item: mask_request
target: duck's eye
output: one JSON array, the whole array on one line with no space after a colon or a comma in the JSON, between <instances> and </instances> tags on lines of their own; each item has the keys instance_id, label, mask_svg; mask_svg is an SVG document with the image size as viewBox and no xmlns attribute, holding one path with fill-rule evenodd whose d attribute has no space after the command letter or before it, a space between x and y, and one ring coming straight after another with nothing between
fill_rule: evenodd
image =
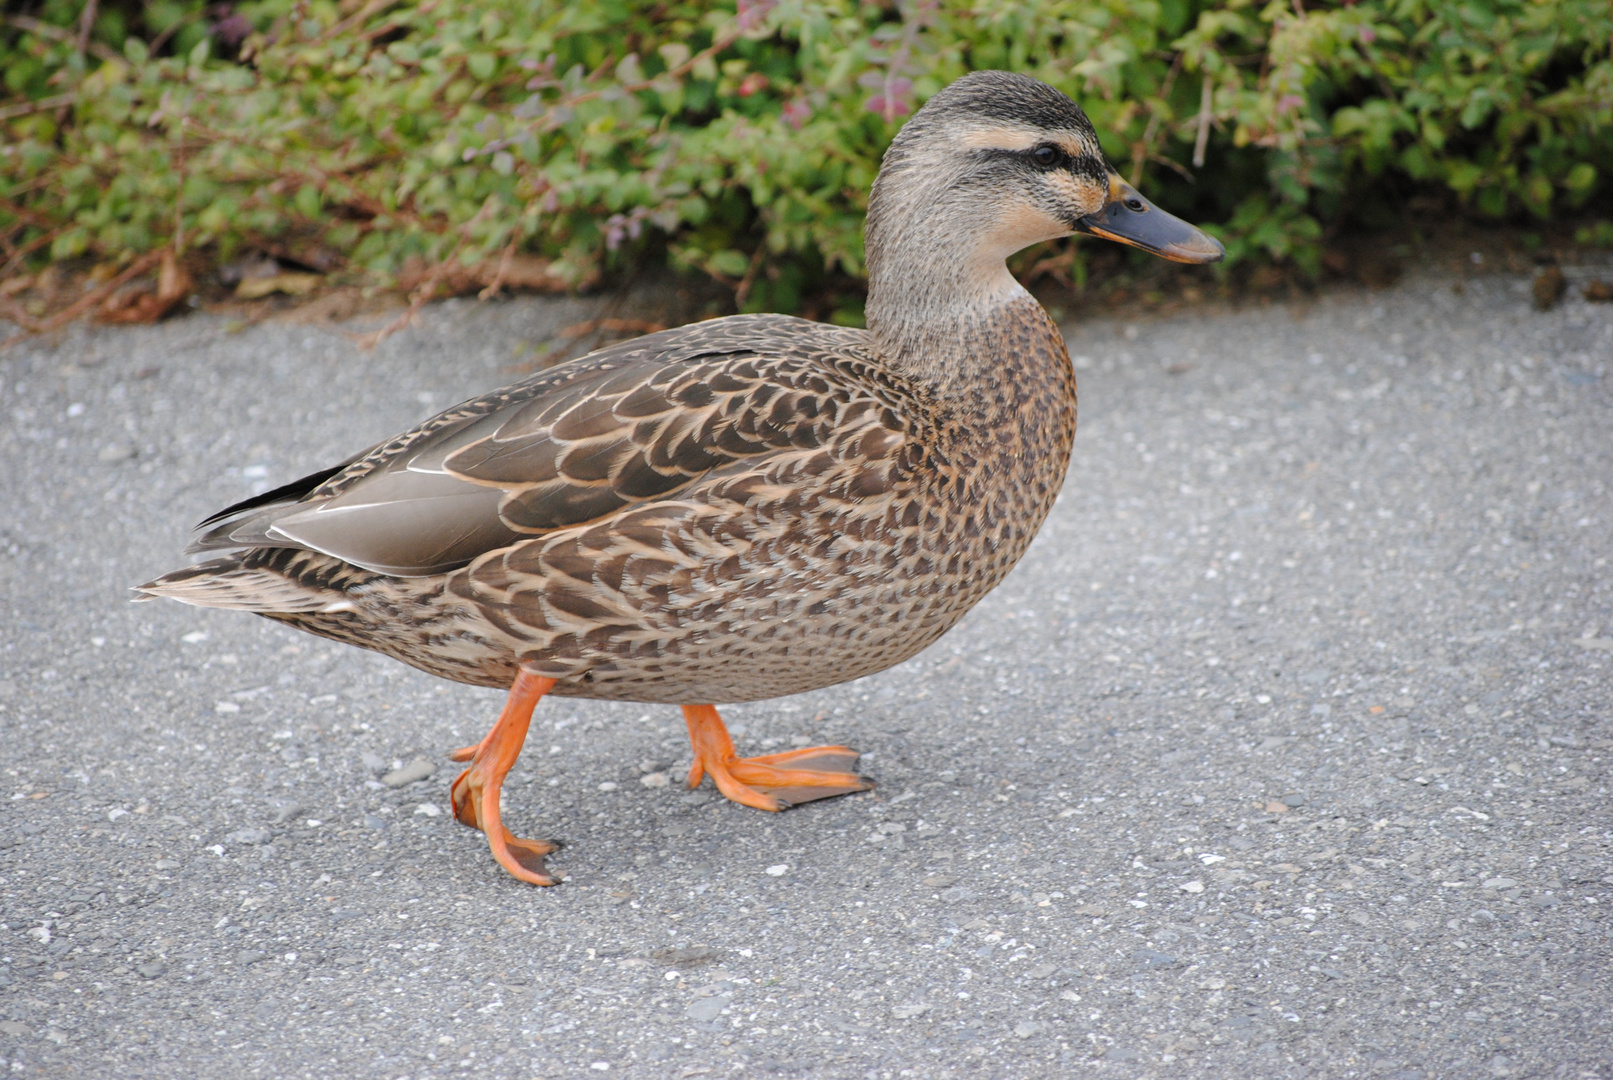
<instances>
[{"instance_id":1,"label":"duck's eye","mask_svg":"<svg viewBox=\"0 0 1613 1080\"><path fill-rule=\"evenodd\" d=\"M1051 144L1043 144L1036 147L1032 152L1032 158L1039 165L1045 167L1051 167L1063 161L1064 155L1061 149Z\"/></svg>"},{"instance_id":2,"label":"duck's eye","mask_svg":"<svg viewBox=\"0 0 1613 1080\"><path fill-rule=\"evenodd\" d=\"M1142 200L1136 197L1129 197L1124 200L1124 205L1130 210L1134 212L1141 212L1145 210L1146 206Z\"/></svg>"}]
</instances>

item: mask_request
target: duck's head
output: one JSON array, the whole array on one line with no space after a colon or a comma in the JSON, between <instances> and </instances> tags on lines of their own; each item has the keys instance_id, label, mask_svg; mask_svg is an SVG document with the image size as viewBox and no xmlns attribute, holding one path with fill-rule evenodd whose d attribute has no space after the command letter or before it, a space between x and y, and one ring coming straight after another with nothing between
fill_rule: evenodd
<instances>
[{"instance_id":1,"label":"duck's head","mask_svg":"<svg viewBox=\"0 0 1613 1080\"><path fill-rule=\"evenodd\" d=\"M1223 245L1198 228L1155 207L1108 166L1086 113L1064 94L1030 77L988 70L967 75L936 94L903 127L887 151L871 196L867 222L867 257L873 292L911 293L902 282L879 280L883 277L923 278L920 265L944 257L957 271L952 287L976 293L1007 277L1002 260L1026 246L1079 232L1118 241L1181 263L1209 263L1224 258Z\"/></svg>"}]
</instances>

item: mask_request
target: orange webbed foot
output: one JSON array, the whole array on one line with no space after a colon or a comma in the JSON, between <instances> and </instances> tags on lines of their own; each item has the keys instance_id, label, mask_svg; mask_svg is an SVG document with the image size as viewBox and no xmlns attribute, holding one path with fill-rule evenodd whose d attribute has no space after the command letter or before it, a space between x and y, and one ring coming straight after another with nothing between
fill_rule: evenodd
<instances>
[{"instance_id":1,"label":"orange webbed foot","mask_svg":"<svg viewBox=\"0 0 1613 1080\"><path fill-rule=\"evenodd\" d=\"M501 784L519 756L535 706L555 681L523 670L517 676L500 717L486 738L479 744L451 752L450 759L472 763L452 784L450 797L452 812L461 823L486 833L493 858L515 878L537 885L554 885L559 881L548 872L543 857L558 849L554 842L517 838L503 827L500 816Z\"/></svg>"},{"instance_id":2,"label":"orange webbed foot","mask_svg":"<svg viewBox=\"0 0 1613 1080\"><path fill-rule=\"evenodd\" d=\"M777 811L806 802L872 789L875 781L854 772L859 752L843 746L820 746L749 758L738 758L723 721L712 705L683 706L694 755L687 786L694 789L709 772L720 793L730 800L762 810Z\"/></svg>"}]
</instances>

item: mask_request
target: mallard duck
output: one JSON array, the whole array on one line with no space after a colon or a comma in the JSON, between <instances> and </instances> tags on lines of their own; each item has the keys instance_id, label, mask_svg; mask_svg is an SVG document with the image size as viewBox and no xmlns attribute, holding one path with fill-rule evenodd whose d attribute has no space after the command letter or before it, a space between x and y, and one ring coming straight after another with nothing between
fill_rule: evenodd
<instances>
[{"instance_id":1,"label":"mallard duck","mask_svg":"<svg viewBox=\"0 0 1613 1080\"><path fill-rule=\"evenodd\" d=\"M1087 115L1060 91L1022 75L982 71L955 81L921 108L892 141L872 189L866 224L866 331L775 315L737 315L656 333L600 350L454 407L341 463L225 509L203 521L189 550L229 552L138 586L140 595L253 612L312 633L377 651L444 678L508 690L505 706L485 739L450 756L469 765L450 788L455 817L485 833L494 857L516 879L548 886L550 842L515 838L500 823L500 786L520 753L534 708L545 694L682 705L693 750L690 787L708 775L726 798L764 811L871 788L850 748L829 745L741 759L714 705L806 692L881 671L930 646L1000 581L1023 555L1063 484L1076 428L1076 382L1060 330L1005 266L1007 256L1037 242L1081 232L1111 239L1184 263L1215 262L1224 250L1212 237L1151 205L1108 166Z\"/></svg>"}]
</instances>

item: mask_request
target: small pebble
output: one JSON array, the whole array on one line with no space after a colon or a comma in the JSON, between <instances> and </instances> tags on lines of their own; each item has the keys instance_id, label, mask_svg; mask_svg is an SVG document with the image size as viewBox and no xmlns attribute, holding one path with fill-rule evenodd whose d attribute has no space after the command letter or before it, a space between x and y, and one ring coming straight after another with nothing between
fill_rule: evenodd
<instances>
[{"instance_id":1,"label":"small pebble","mask_svg":"<svg viewBox=\"0 0 1613 1080\"><path fill-rule=\"evenodd\" d=\"M305 809L302 805L294 801L282 800L271 803L272 812L271 824L280 825L292 819Z\"/></svg>"},{"instance_id":2,"label":"small pebble","mask_svg":"<svg viewBox=\"0 0 1613 1080\"><path fill-rule=\"evenodd\" d=\"M657 771L658 772L651 772L640 777L639 783L647 788L666 788L669 784L669 779L666 773Z\"/></svg>"},{"instance_id":3,"label":"small pebble","mask_svg":"<svg viewBox=\"0 0 1613 1080\"><path fill-rule=\"evenodd\" d=\"M157 962L152 962L136 965L135 970L140 976L146 979L155 979L163 975L166 969L164 964Z\"/></svg>"},{"instance_id":4,"label":"small pebble","mask_svg":"<svg viewBox=\"0 0 1613 1080\"><path fill-rule=\"evenodd\" d=\"M416 806L413 814L430 817L438 817L442 812L436 805L428 803L423 803Z\"/></svg>"},{"instance_id":5,"label":"small pebble","mask_svg":"<svg viewBox=\"0 0 1613 1080\"><path fill-rule=\"evenodd\" d=\"M783 876L789 869L788 864L776 864L766 868L765 873L770 876L777 877Z\"/></svg>"},{"instance_id":6,"label":"small pebble","mask_svg":"<svg viewBox=\"0 0 1613 1080\"><path fill-rule=\"evenodd\" d=\"M267 844L272 838L272 834L268 829L254 827L235 831L225 837L226 843L254 845Z\"/></svg>"},{"instance_id":7,"label":"small pebble","mask_svg":"<svg viewBox=\"0 0 1613 1080\"><path fill-rule=\"evenodd\" d=\"M413 783L428 779L434 774L435 766L424 758L417 757L407 764L382 776L382 782L393 789L401 788Z\"/></svg>"},{"instance_id":8,"label":"small pebble","mask_svg":"<svg viewBox=\"0 0 1613 1080\"><path fill-rule=\"evenodd\" d=\"M360 753L360 759L365 768L373 772L380 772L388 768L388 761L375 752L366 750Z\"/></svg>"},{"instance_id":9,"label":"small pebble","mask_svg":"<svg viewBox=\"0 0 1613 1080\"><path fill-rule=\"evenodd\" d=\"M1201 881L1194 880L1186 882L1179 886L1182 890L1191 894L1197 894L1203 892L1205 887Z\"/></svg>"},{"instance_id":10,"label":"small pebble","mask_svg":"<svg viewBox=\"0 0 1613 1080\"><path fill-rule=\"evenodd\" d=\"M688 1019L702 1022L715 1020L720 1016L724 1009L733 1002L733 994L721 994L715 996L698 998L687 1007L685 1014Z\"/></svg>"},{"instance_id":11,"label":"small pebble","mask_svg":"<svg viewBox=\"0 0 1613 1080\"><path fill-rule=\"evenodd\" d=\"M607 781L598 784L598 790L602 792L612 792L618 790L619 786L616 782Z\"/></svg>"}]
</instances>

